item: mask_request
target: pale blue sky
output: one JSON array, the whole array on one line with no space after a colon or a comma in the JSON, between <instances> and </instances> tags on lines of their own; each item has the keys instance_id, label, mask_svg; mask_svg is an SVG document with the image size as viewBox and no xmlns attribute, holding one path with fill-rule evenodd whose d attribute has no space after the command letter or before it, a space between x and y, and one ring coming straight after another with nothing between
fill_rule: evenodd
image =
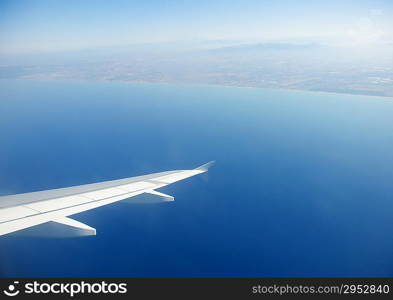
<instances>
[{"instance_id":1,"label":"pale blue sky","mask_svg":"<svg viewBox=\"0 0 393 300\"><path fill-rule=\"evenodd\" d=\"M282 40L316 40L327 43L345 43L349 41L359 44L369 44L391 42L393 35L393 2L378 0L287 1L283 0L275 1L250 0L236 1L203 1L175 0L171 1L155 0L137 1L59 0L55 1L43 0L31 1L15 0L0 0L0 51L4 53L67 50L144 43L225 39L247 41Z\"/></svg>"}]
</instances>

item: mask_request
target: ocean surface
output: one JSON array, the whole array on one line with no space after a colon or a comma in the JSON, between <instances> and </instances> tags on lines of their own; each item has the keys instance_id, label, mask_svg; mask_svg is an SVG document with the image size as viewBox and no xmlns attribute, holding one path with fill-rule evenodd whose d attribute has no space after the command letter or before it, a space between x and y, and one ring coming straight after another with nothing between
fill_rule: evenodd
<instances>
[{"instance_id":1,"label":"ocean surface","mask_svg":"<svg viewBox=\"0 0 393 300\"><path fill-rule=\"evenodd\" d=\"M166 187L159 191L175 196L175 202L151 205L131 205L120 202L72 216L77 220L96 228L98 236L61 239L29 238L0 236L0 276L69 277L222 277L393 276L393 98L227 87L84 82L1 80L0 84L0 194L4 195L77 185L169 170L194 168L211 160L217 160L207 177L194 177Z\"/></svg>"}]
</instances>

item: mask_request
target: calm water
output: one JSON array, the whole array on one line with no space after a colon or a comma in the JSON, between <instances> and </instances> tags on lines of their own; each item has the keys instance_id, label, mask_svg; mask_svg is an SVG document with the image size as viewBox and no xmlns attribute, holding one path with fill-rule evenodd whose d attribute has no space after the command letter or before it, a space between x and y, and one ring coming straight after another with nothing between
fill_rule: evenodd
<instances>
[{"instance_id":1,"label":"calm water","mask_svg":"<svg viewBox=\"0 0 393 300\"><path fill-rule=\"evenodd\" d=\"M7 194L62 187L183 168L192 168L211 160L218 161L207 178L195 177L160 190L175 196L176 202L156 205L130 205L118 203L79 214L73 217L97 229L97 236L72 239L45 239L0 237L0 275L5 276L96 276L167 277L222 276L227 277L260 276L393 276L393 99L373 97L239 88L109 83L10 81L0 81L0 194Z\"/></svg>"}]
</instances>

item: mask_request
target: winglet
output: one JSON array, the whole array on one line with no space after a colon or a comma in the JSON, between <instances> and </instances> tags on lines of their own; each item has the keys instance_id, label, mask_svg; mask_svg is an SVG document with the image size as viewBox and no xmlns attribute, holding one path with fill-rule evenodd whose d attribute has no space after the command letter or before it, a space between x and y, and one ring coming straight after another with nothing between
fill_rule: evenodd
<instances>
[{"instance_id":1,"label":"winglet","mask_svg":"<svg viewBox=\"0 0 393 300\"><path fill-rule=\"evenodd\" d=\"M200 166L194 169L196 170L200 170L204 172L207 172L210 167L215 164L215 161L211 161L207 163Z\"/></svg>"}]
</instances>

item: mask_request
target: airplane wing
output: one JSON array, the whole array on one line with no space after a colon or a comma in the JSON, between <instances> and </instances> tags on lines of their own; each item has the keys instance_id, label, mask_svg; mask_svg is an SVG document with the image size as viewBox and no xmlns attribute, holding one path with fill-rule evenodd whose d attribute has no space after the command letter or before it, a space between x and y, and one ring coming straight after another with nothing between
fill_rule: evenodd
<instances>
[{"instance_id":1,"label":"airplane wing","mask_svg":"<svg viewBox=\"0 0 393 300\"><path fill-rule=\"evenodd\" d=\"M150 203L174 201L174 197L156 191L156 189L201 173L205 173L214 162L210 162L195 169L189 170L179 170L163 172L146 175L64 188L5 196L0 197L0 235L4 235L9 233L25 235L64 237L75 236L96 235L96 229L68 217L68 216L98 207L122 200L131 203Z\"/></svg>"}]
</instances>

